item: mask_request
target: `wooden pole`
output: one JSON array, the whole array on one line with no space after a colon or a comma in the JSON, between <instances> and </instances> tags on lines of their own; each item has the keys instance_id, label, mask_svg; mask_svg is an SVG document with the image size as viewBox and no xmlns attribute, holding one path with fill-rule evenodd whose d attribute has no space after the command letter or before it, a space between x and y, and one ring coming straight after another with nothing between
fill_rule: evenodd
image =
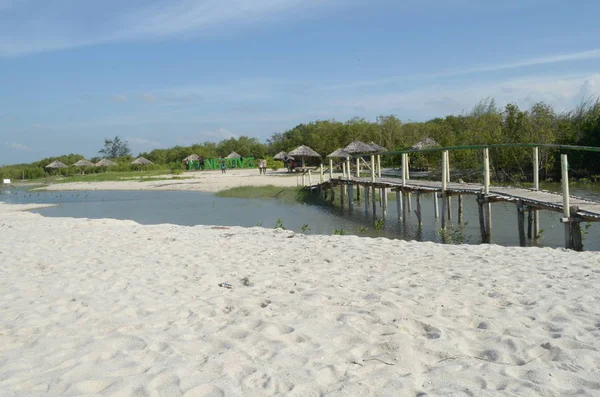
<instances>
[{"instance_id":1,"label":"wooden pole","mask_svg":"<svg viewBox=\"0 0 600 397\"><path fill-rule=\"evenodd\" d=\"M351 158L347 157L346 162L347 175L347 179L350 180L351 178L351 164L350 159Z\"/></svg>"},{"instance_id":2,"label":"wooden pole","mask_svg":"<svg viewBox=\"0 0 600 397\"><path fill-rule=\"evenodd\" d=\"M402 153L402 186L406 186L406 174L407 162L406 153Z\"/></svg>"},{"instance_id":3,"label":"wooden pole","mask_svg":"<svg viewBox=\"0 0 600 397\"><path fill-rule=\"evenodd\" d=\"M365 201L364 199L365 207L365 214L368 213L368 208L370 192L368 186L365 186L365 192L364 190L365 196Z\"/></svg>"},{"instance_id":4,"label":"wooden pole","mask_svg":"<svg viewBox=\"0 0 600 397\"><path fill-rule=\"evenodd\" d=\"M458 221L459 225L462 225L463 223L463 200L462 195L459 194L458 197Z\"/></svg>"},{"instance_id":5,"label":"wooden pole","mask_svg":"<svg viewBox=\"0 0 600 397\"><path fill-rule=\"evenodd\" d=\"M322 162L320 165L320 183L323 183L324 181L324 168Z\"/></svg>"},{"instance_id":6,"label":"wooden pole","mask_svg":"<svg viewBox=\"0 0 600 397\"><path fill-rule=\"evenodd\" d=\"M402 209L403 205L402 200L402 194L400 190L396 190L396 195L397 213L397 217L399 222L402 218Z\"/></svg>"},{"instance_id":7,"label":"wooden pole","mask_svg":"<svg viewBox=\"0 0 600 397\"><path fill-rule=\"evenodd\" d=\"M442 230L445 230L446 228L446 211L447 201L445 195L446 194L442 192L440 195L442 200L441 222L441 226Z\"/></svg>"},{"instance_id":8,"label":"wooden pole","mask_svg":"<svg viewBox=\"0 0 600 397\"><path fill-rule=\"evenodd\" d=\"M533 151L533 189L537 191L539 190L539 148L534 146ZM535 208L533 215L533 235L534 239L539 239L539 209Z\"/></svg>"},{"instance_id":9,"label":"wooden pole","mask_svg":"<svg viewBox=\"0 0 600 397\"><path fill-rule=\"evenodd\" d=\"M404 204L402 209L403 219L406 220L407 218L407 206L408 196L403 190L402 195L404 196L403 199L403 204Z\"/></svg>"},{"instance_id":10,"label":"wooden pole","mask_svg":"<svg viewBox=\"0 0 600 397\"><path fill-rule=\"evenodd\" d=\"M579 221L579 217L576 217L577 219L571 222L572 247L576 251L583 251L583 243L581 227ZM576 214L579 210L579 206L573 206L569 209L571 214Z\"/></svg>"},{"instance_id":11,"label":"wooden pole","mask_svg":"<svg viewBox=\"0 0 600 397\"><path fill-rule=\"evenodd\" d=\"M356 160L356 177L359 178L360 178L360 157L357 157Z\"/></svg>"},{"instance_id":12,"label":"wooden pole","mask_svg":"<svg viewBox=\"0 0 600 397\"><path fill-rule=\"evenodd\" d=\"M452 221L452 212L453 214L452 207L452 198L449 194L447 197L448 205L447 204L448 215L447 213L448 219L451 223Z\"/></svg>"},{"instance_id":13,"label":"wooden pole","mask_svg":"<svg viewBox=\"0 0 600 397\"><path fill-rule=\"evenodd\" d=\"M312 186L312 181L311 170L308 170L308 176L309 186Z\"/></svg>"},{"instance_id":14,"label":"wooden pole","mask_svg":"<svg viewBox=\"0 0 600 397\"><path fill-rule=\"evenodd\" d=\"M331 158L329 161L329 176L330 180L333 179L333 161Z\"/></svg>"},{"instance_id":15,"label":"wooden pole","mask_svg":"<svg viewBox=\"0 0 600 397\"><path fill-rule=\"evenodd\" d=\"M375 182L376 175L375 170L375 156L373 155L371 155L371 181L372 183Z\"/></svg>"},{"instance_id":16,"label":"wooden pole","mask_svg":"<svg viewBox=\"0 0 600 397\"><path fill-rule=\"evenodd\" d=\"M484 193L485 195L489 195L490 176L489 163L489 147L488 149L487 147L483 149L484 165Z\"/></svg>"},{"instance_id":17,"label":"wooden pole","mask_svg":"<svg viewBox=\"0 0 600 397\"><path fill-rule=\"evenodd\" d=\"M305 176L305 172L303 170L302 175L302 185L303 187L306 186Z\"/></svg>"},{"instance_id":18,"label":"wooden pole","mask_svg":"<svg viewBox=\"0 0 600 397\"><path fill-rule=\"evenodd\" d=\"M406 155L406 179L409 180L410 180L410 158L408 152Z\"/></svg>"},{"instance_id":19,"label":"wooden pole","mask_svg":"<svg viewBox=\"0 0 600 397\"><path fill-rule=\"evenodd\" d=\"M342 182L342 184L340 184L340 193L341 207L343 210L345 203L345 186Z\"/></svg>"},{"instance_id":20,"label":"wooden pole","mask_svg":"<svg viewBox=\"0 0 600 397\"><path fill-rule=\"evenodd\" d=\"M354 194L354 187L352 183L351 182L348 186L348 193L349 209L352 210L353 210L354 202L353 192Z\"/></svg>"},{"instance_id":21,"label":"wooden pole","mask_svg":"<svg viewBox=\"0 0 600 397\"><path fill-rule=\"evenodd\" d=\"M377 209L376 190L375 186L373 186L372 189L372 201L373 217L376 217Z\"/></svg>"},{"instance_id":22,"label":"wooden pole","mask_svg":"<svg viewBox=\"0 0 600 397\"><path fill-rule=\"evenodd\" d=\"M533 211L531 207L528 207L527 227L527 237L528 239L532 239L533 219Z\"/></svg>"},{"instance_id":23,"label":"wooden pole","mask_svg":"<svg viewBox=\"0 0 600 397\"><path fill-rule=\"evenodd\" d=\"M449 152L446 152L446 180L448 184L450 181L450 167L449 156Z\"/></svg>"},{"instance_id":24,"label":"wooden pole","mask_svg":"<svg viewBox=\"0 0 600 397\"><path fill-rule=\"evenodd\" d=\"M438 197L437 192L434 192L433 197L434 213L435 219L438 219L439 217L439 210Z\"/></svg>"},{"instance_id":25,"label":"wooden pole","mask_svg":"<svg viewBox=\"0 0 600 397\"><path fill-rule=\"evenodd\" d=\"M539 216L540 212L539 209L535 209L533 214L534 218L533 227L533 236L534 240L538 240L540 236L539 235Z\"/></svg>"},{"instance_id":26,"label":"wooden pole","mask_svg":"<svg viewBox=\"0 0 600 397\"><path fill-rule=\"evenodd\" d=\"M377 165L378 173L378 177L381 178L381 157L378 153L377 158Z\"/></svg>"},{"instance_id":27,"label":"wooden pole","mask_svg":"<svg viewBox=\"0 0 600 397\"><path fill-rule=\"evenodd\" d=\"M518 228L519 242L521 247L525 247L526 245L525 228L524 217L525 219L524 212L524 206L522 200L518 200L516 203L518 215Z\"/></svg>"},{"instance_id":28,"label":"wooden pole","mask_svg":"<svg viewBox=\"0 0 600 397\"><path fill-rule=\"evenodd\" d=\"M442 206L441 221L442 219L441 225L442 229L446 229L446 224L447 208L448 204L446 195L447 185L447 167L448 165L446 160L448 153L447 151L442 151L442 159L441 163L442 167L441 179L442 185L441 192Z\"/></svg>"},{"instance_id":29,"label":"wooden pole","mask_svg":"<svg viewBox=\"0 0 600 397\"><path fill-rule=\"evenodd\" d=\"M486 226L484 214L484 207L485 201L484 196L482 193L478 193L480 194L477 194L477 199L479 219L480 230L481 238L481 242L483 243L487 243L487 239Z\"/></svg>"},{"instance_id":30,"label":"wooden pole","mask_svg":"<svg viewBox=\"0 0 600 397\"><path fill-rule=\"evenodd\" d=\"M489 199L486 195L484 198L485 205L484 209L486 226L486 243L491 243L492 218L491 209L491 202L490 204Z\"/></svg>"},{"instance_id":31,"label":"wooden pole","mask_svg":"<svg viewBox=\"0 0 600 397\"><path fill-rule=\"evenodd\" d=\"M416 213L417 218L419 227L423 226L422 225L422 219L421 214L422 216L421 209L421 192L417 192L416 197L417 206Z\"/></svg>"},{"instance_id":32,"label":"wooden pole","mask_svg":"<svg viewBox=\"0 0 600 397\"><path fill-rule=\"evenodd\" d=\"M387 213L387 203L388 205L387 198L387 192L386 188L382 188L381 191L382 211L382 218L384 218L385 220Z\"/></svg>"},{"instance_id":33,"label":"wooden pole","mask_svg":"<svg viewBox=\"0 0 600 397\"><path fill-rule=\"evenodd\" d=\"M569 199L570 201L569 192L568 169L568 160L566 154L561 154L562 193L563 197L563 213L565 218L570 219L570 214ZM570 223L566 221L565 226L565 248L569 249L572 248L571 230Z\"/></svg>"}]
</instances>

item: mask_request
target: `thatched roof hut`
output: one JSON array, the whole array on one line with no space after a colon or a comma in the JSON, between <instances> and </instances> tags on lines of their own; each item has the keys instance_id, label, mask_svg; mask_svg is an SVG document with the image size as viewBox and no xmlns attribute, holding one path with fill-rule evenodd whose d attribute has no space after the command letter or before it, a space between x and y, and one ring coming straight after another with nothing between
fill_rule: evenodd
<instances>
[{"instance_id":1,"label":"thatched roof hut","mask_svg":"<svg viewBox=\"0 0 600 397\"><path fill-rule=\"evenodd\" d=\"M322 158L319 154L309 147L305 145L301 145L287 154L296 158L300 158L302 162L302 167L304 167L304 162L306 157Z\"/></svg>"},{"instance_id":2,"label":"thatched roof hut","mask_svg":"<svg viewBox=\"0 0 600 397\"><path fill-rule=\"evenodd\" d=\"M326 157L331 158L347 158L351 155L342 149L337 149L333 152L331 153Z\"/></svg>"},{"instance_id":3,"label":"thatched roof hut","mask_svg":"<svg viewBox=\"0 0 600 397\"><path fill-rule=\"evenodd\" d=\"M343 150L348 153L352 154L361 153L372 153L378 151L366 143L365 143L358 141L354 141L347 145Z\"/></svg>"},{"instance_id":4,"label":"thatched roof hut","mask_svg":"<svg viewBox=\"0 0 600 397\"><path fill-rule=\"evenodd\" d=\"M196 161L200 160L200 156L196 154L192 154L183 159L183 161Z\"/></svg>"},{"instance_id":5,"label":"thatched roof hut","mask_svg":"<svg viewBox=\"0 0 600 397\"><path fill-rule=\"evenodd\" d=\"M115 166L118 164L108 159L102 159L95 164L96 167L103 167L101 166L108 167Z\"/></svg>"},{"instance_id":6,"label":"thatched roof hut","mask_svg":"<svg viewBox=\"0 0 600 397\"><path fill-rule=\"evenodd\" d=\"M45 166L45 168L52 169L68 168L69 167L65 164L57 160Z\"/></svg>"},{"instance_id":7,"label":"thatched roof hut","mask_svg":"<svg viewBox=\"0 0 600 397\"><path fill-rule=\"evenodd\" d=\"M139 157L130 163L133 165L142 165L153 164L151 161L143 157Z\"/></svg>"},{"instance_id":8,"label":"thatched roof hut","mask_svg":"<svg viewBox=\"0 0 600 397\"><path fill-rule=\"evenodd\" d=\"M413 150L419 150L428 148L439 147L440 145L434 140L430 138L424 138L424 139L418 142L410 148Z\"/></svg>"},{"instance_id":9,"label":"thatched roof hut","mask_svg":"<svg viewBox=\"0 0 600 397\"><path fill-rule=\"evenodd\" d=\"M374 142L370 142L369 145L370 146L378 152L384 152L388 150L384 147L379 145Z\"/></svg>"},{"instance_id":10,"label":"thatched roof hut","mask_svg":"<svg viewBox=\"0 0 600 397\"><path fill-rule=\"evenodd\" d=\"M95 165L88 160L82 159L73 164L74 167L92 167Z\"/></svg>"},{"instance_id":11,"label":"thatched roof hut","mask_svg":"<svg viewBox=\"0 0 600 397\"><path fill-rule=\"evenodd\" d=\"M232 151L229 155L224 158L229 159L238 159L242 157L242 156L234 151Z\"/></svg>"},{"instance_id":12,"label":"thatched roof hut","mask_svg":"<svg viewBox=\"0 0 600 397\"><path fill-rule=\"evenodd\" d=\"M287 158L286 157L289 159L293 159L294 158L290 158L286 152L282 151L278 153L273 157L274 160L278 160L283 161Z\"/></svg>"}]
</instances>

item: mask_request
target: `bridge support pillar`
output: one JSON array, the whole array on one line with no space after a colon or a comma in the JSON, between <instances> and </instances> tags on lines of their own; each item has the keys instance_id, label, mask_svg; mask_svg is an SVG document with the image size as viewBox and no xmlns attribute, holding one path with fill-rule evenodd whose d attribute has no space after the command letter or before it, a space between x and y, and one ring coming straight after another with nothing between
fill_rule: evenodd
<instances>
[{"instance_id":1,"label":"bridge support pillar","mask_svg":"<svg viewBox=\"0 0 600 397\"><path fill-rule=\"evenodd\" d=\"M434 214L435 219L438 219L439 217L439 212L438 195L436 191L433 195Z\"/></svg>"},{"instance_id":2,"label":"bridge support pillar","mask_svg":"<svg viewBox=\"0 0 600 397\"><path fill-rule=\"evenodd\" d=\"M525 247L526 245L525 228L525 222L524 205L521 199L516 202L517 209L518 221L518 223L517 221L518 227L519 243L521 247Z\"/></svg>"},{"instance_id":3,"label":"bridge support pillar","mask_svg":"<svg viewBox=\"0 0 600 397\"><path fill-rule=\"evenodd\" d=\"M373 186L371 191L372 195L372 201L373 217L376 218L377 210L376 190L375 186Z\"/></svg>"},{"instance_id":4,"label":"bridge support pillar","mask_svg":"<svg viewBox=\"0 0 600 397\"><path fill-rule=\"evenodd\" d=\"M365 200L364 198L365 210L365 214L369 213L368 212L368 208L370 197L369 191L369 187L365 185L364 190L364 194Z\"/></svg>"},{"instance_id":5,"label":"bridge support pillar","mask_svg":"<svg viewBox=\"0 0 600 397\"><path fill-rule=\"evenodd\" d=\"M463 200L462 195L459 194L458 197L458 221L459 225L462 225L463 223Z\"/></svg>"},{"instance_id":6,"label":"bridge support pillar","mask_svg":"<svg viewBox=\"0 0 600 397\"><path fill-rule=\"evenodd\" d=\"M418 222L418 227L421 228L422 226L422 222L421 203L421 192L417 192L416 195L416 207L417 205L416 214Z\"/></svg>"},{"instance_id":7,"label":"bridge support pillar","mask_svg":"<svg viewBox=\"0 0 600 397\"><path fill-rule=\"evenodd\" d=\"M403 204L403 194L401 190L396 190L397 211L397 217L399 222L402 218Z\"/></svg>"}]
</instances>

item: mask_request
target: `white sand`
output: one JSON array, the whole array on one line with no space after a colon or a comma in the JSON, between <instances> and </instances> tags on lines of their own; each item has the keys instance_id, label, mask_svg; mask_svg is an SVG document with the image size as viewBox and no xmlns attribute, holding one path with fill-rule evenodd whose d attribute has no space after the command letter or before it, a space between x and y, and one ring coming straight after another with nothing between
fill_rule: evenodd
<instances>
[{"instance_id":1,"label":"white sand","mask_svg":"<svg viewBox=\"0 0 600 397\"><path fill-rule=\"evenodd\" d=\"M596 253L576 253L562 250L489 246L454 246L341 236L304 236L290 232L256 228L144 226L128 221L46 218L30 213L7 211L8 206L0 203L0 259L0 396L508 396L600 396L600 296L600 256ZM234 289L217 286L227 280ZM250 286L240 281L248 276Z\"/></svg>"},{"instance_id":2,"label":"white sand","mask_svg":"<svg viewBox=\"0 0 600 397\"><path fill-rule=\"evenodd\" d=\"M268 171L267 175L260 175L258 169L232 169L223 174L219 171L209 171L187 172L179 176L186 179L180 179L176 176L168 175L159 178L172 178L171 180L141 181L132 180L112 182L96 182L56 183L43 188L43 190L62 191L105 190L166 190L216 192L234 187L247 186L262 186L271 185L285 187L294 187L303 182L300 174L289 174L285 171ZM312 182L317 183L320 177L319 172L312 173ZM308 174L305 178L308 185Z\"/></svg>"}]
</instances>

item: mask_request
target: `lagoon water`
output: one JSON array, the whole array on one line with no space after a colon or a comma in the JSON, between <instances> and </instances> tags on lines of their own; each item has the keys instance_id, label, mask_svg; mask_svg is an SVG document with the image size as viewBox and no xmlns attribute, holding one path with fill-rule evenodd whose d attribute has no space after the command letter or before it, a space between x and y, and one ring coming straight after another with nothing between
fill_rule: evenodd
<instances>
[{"instance_id":1,"label":"lagoon water","mask_svg":"<svg viewBox=\"0 0 600 397\"><path fill-rule=\"evenodd\" d=\"M342 231L348 234L405 239L410 240L441 241L439 220L434 219L432 196L422 195L423 225L420 231L416 226L416 215L412 215L404 222L398 222L394 195L390 195L389 207L385 224L379 230L371 213L371 204L366 214L364 203L356 202L352 212L327 205L313 205L275 200L230 198L218 197L210 193L171 191L100 191L78 192L40 192L21 189L0 190L0 200L9 203L52 203L58 206L32 211L50 217L109 218L132 220L141 224L157 224L166 223L190 226L194 225L257 226L272 228L280 221L289 230L314 234L331 234ZM517 215L515 205L497 203L492 205L492 243L510 246L518 246ZM480 241L477 209L474 197L464 196L464 223L462 227L456 224L456 200L453 204L453 228L449 233L451 241L476 244ZM559 221L561 214L555 212L541 211L540 227L542 237L539 242L540 246L562 247L564 243L564 227ZM594 223L585 232L585 250L600 250L600 225ZM417 206L413 198L413 210Z\"/></svg>"}]
</instances>

